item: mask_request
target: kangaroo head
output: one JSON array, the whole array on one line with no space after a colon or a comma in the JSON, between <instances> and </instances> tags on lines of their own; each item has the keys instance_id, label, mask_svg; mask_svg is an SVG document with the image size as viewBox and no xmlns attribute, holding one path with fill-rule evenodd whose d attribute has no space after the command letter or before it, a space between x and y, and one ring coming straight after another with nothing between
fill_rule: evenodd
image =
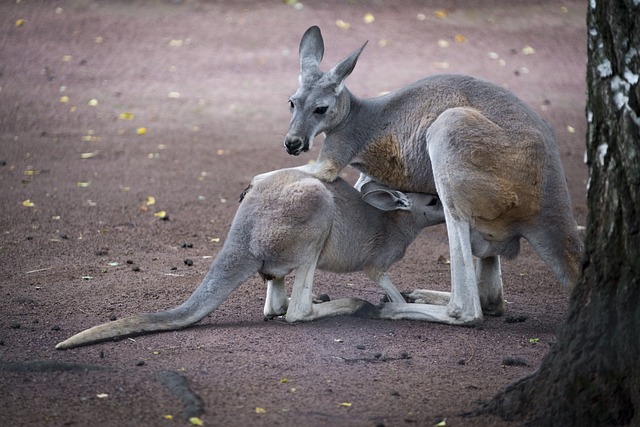
<instances>
[{"instance_id":1,"label":"kangaroo head","mask_svg":"<svg viewBox=\"0 0 640 427\"><path fill-rule=\"evenodd\" d=\"M349 97L344 88L344 81L352 72L359 56L366 44L341 61L327 72L322 72L319 67L324 51L324 43L320 30L316 25L306 31L301 40L299 52L300 62L299 88L289 101L292 117L289 129L284 141L284 146L289 154L298 155L309 150L312 146L313 138L320 133L331 131L343 121L349 112Z\"/></svg>"},{"instance_id":2,"label":"kangaroo head","mask_svg":"<svg viewBox=\"0 0 640 427\"><path fill-rule=\"evenodd\" d=\"M393 211L397 210L408 211L414 219L419 228L440 224L445 222L444 212L442 204L439 198L435 195L423 193L405 193L395 190L388 189L384 186L373 181L371 181L364 190L365 192L362 197L363 200L378 209L385 211Z\"/></svg>"}]
</instances>

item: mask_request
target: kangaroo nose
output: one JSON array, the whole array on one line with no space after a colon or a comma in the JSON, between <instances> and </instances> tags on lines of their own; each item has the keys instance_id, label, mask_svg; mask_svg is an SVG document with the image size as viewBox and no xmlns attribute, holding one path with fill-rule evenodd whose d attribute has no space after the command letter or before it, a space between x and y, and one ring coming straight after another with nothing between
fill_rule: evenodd
<instances>
[{"instance_id":1,"label":"kangaroo nose","mask_svg":"<svg viewBox=\"0 0 640 427\"><path fill-rule=\"evenodd\" d=\"M304 144L301 138L295 137L286 137L284 143L285 148L288 154L293 155L298 155L304 151Z\"/></svg>"}]
</instances>

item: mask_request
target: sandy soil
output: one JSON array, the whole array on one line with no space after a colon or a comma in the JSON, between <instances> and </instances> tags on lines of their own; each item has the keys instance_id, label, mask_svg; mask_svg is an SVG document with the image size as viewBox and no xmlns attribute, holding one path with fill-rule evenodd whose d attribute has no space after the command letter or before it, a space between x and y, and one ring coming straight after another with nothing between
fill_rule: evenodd
<instances>
[{"instance_id":1,"label":"sandy soil","mask_svg":"<svg viewBox=\"0 0 640 427\"><path fill-rule=\"evenodd\" d=\"M509 316L487 319L480 327L466 328L407 321L381 321L342 317L295 325L262 319L265 286L258 275L242 286L220 308L194 328L62 351L54 350L55 343L87 327L115 318L177 306L196 288L223 243L241 192L255 174L315 159L320 143L304 157L288 157L281 146L289 119L287 100L297 87L299 37L309 25L319 24L326 38L325 68L370 41L347 85L357 96L368 97L395 89L424 76L444 72L471 74L503 84L540 112L555 126L577 222L585 224L585 86L586 38L584 1L525 1L408 1L308 2L205 0L163 1L27 0L0 3L0 390L0 426L165 426L190 424L185 418L196 415L207 426L263 425L428 426L511 426L494 417L468 418L461 416L514 380L534 371L555 339L555 329L564 317L568 295L526 243L518 259L502 264ZM389 274L401 291L422 287L444 290L450 288L446 228L440 226L425 230ZM317 272L315 289L335 297L358 296L377 303L382 292L360 273L341 276ZM357 173L348 169L343 177L353 181ZM508 365L510 358L526 364Z\"/></svg>"}]
</instances>

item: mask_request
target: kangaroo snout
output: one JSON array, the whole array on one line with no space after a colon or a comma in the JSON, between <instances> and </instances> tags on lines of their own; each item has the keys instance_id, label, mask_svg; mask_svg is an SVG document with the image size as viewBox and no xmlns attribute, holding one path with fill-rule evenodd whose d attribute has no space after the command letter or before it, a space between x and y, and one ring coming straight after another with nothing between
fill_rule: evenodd
<instances>
[{"instance_id":1,"label":"kangaroo snout","mask_svg":"<svg viewBox=\"0 0 640 427\"><path fill-rule=\"evenodd\" d=\"M284 145L286 150L288 154L296 156L304 152L308 151L309 147L301 138L294 136L287 136L284 141Z\"/></svg>"}]
</instances>

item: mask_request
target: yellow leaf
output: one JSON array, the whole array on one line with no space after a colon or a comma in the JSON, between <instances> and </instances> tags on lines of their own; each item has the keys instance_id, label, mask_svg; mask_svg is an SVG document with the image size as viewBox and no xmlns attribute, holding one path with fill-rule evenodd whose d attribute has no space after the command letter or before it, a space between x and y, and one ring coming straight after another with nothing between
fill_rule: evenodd
<instances>
[{"instance_id":1,"label":"yellow leaf","mask_svg":"<svg viewBox=\"0 0 640 427\"><path fill-rule=\"evenodd\" d=\"M196 417L191 417L190 419L189 417L189 422L193 425L199 426L203 426L204 424L202 420L200 418Z\"/></svg>"},{"instance_id":2,"label":"yellow leaf","mask_svg":"<svg viewBox=\"0 0 640 427\"><path fill-rule=\"evenodd\" d=\"M467 38L463 35L461 34L457 34L455 37L455 41L458 43L463 43L467 41Z\"/></svg>"},{"instance_id":3,"label":"yellow leaf","mask_svg":"<svg viewBox=\"0 0 640 427\"><path fill-rule=\"evenodd\" d=\"M266 413L266 409L265 409L261 407L256 407L255 412L258 414L262 414Z\"/></svg>"},{"instance_id":4,"label":"yellow leaf","mask_svg":"<svg viewBox=\"0 0 640 427\"><path fill-rule=\"evenodd\" d=\"M374 22L375 20L375 19L374 15L370 13L366 13L363 18L364 23L369 24Z\"/></svg>"},{"instance_id":5,"label":"yellow leaf","mask_svg":"<svg viewBox=\"0 0 640 427\"><path fill-rule=\"evenodd\" d=\"M59 102L62 103L68 103L70 99L69 98L68 96L62 96L59 98Z\"/></svg>"},{"instance_id":6,"label":"yellow leaf","mask_svg":"<svg viewBox=\"0 0 640 427\"><path fill-rule=\"evenodd\" d=\"M290 380L286 378L282 378L281 380L280 378L280 383L288 383L289 381Z\"/></svg>"},{"instance_id":7,"label":"yellow leaf","mask_svg":"<svg viewBox=\"0 0 640 427\"><path fill-rule=\"evenodd\" d=\"M85 188L89 186L90 184L90 182L77 182L77 187Z\"/></svg>"},{"instance_id":8,"label":"yellow leaf","mask_svg":"<svg viewBox=\"0 0 640 427\"><path fill-rule=\"evenodd\" d=\"M90 101L89 99L88 105L92 107L96 107L98 104L99 103L97 99L91 99Z\"/></svg>"},{"instance_id":9,"label":"yellow leaf","mask_svg":"<svg viewBox=\"0 0 640 427\"><path fill-rule=\"evenodd\" d=\"M23 19L17 19L15 23L15 27L19 27L23 25L26 21Z\"/></svg>"},{"instance_id":10,"label":"yellow leaf","mask_svg":"<svg viewBox=\"0 0 640 427\"><path fill-rule=\"evenodd\" d=\"M98 151L94 151L96 152L89 152L81 153L80 157L82 158L80 159L89 159L95 157L98 153Z\"/></svg>"},{"instance_id":11,"label":"yellow leaf","mask_svg":"<svg viewBox=\"0 0 640 427\"><path fill-rule=\"evenodd\" d=\"M146 206L151 206L155 204L156 203L156 199L152 196L147 196Z\"/></svg>"},{"instance_id":12,"label":"yellow leaf","mask_svg":"<svg viewBox=\"0 0 640 427\"><path fill-rule=\"evenodd\" d=\"M161 211L154 213L154 216L163 219L168 218L166 211Z\"/></svg>"},{"instance_id":13,"label":"yellow leaf","mask_svg":"<svg viewBox=\"0 0 640 427\"><path fill-rule=\"evenodd\" d=\"M437 18L444 19L447 17L447 13L445 10L439 9L434 12L434 14Z\"/></svg>"},{"instance_id":14,"label":"yellow leaf","mask_svg":"<svg viewBox=\"0 0 640 427\"><path fill-rule=\"evenodd\" d=\"M22 204L25 207L35 207L35 203L34 203L29 199L26 200L22 202Z\"/></svg>"},{"instance_id":15,"label":"yellow leaf","mask_svg":"<svg viewBox=\"0 0 640 427\"><path fill-rule=\"evenodd\" d=\"M352 405L352 403L348 402L343 402L339 403L339 406L346 407L351 407Z\"/></svg>"},{"instance_id":16,"label":"yellow leaf","mask_svg":"<svg viewBox=\"0 0 640 427\"><path fill-rule=\"evenodd\" d=\"M122 112L124 113L120 113L118 117L121 120L131 120L135 117L134 116L132 113L128 112Z\"/></svg>"},{"instance_id":17,"label":"yellow leaf","mask_svg":"<svg viewBox=\"0 0 640 427\"><path fill-rule=\"evenodd\" d=\"M570 133L574 133L576 132L575 128L569 125L567 125L567 131Z\"/></svg>"},{"instance_id":18,"label":"yellow leaf","mask_svg":"<svg viewBox=\"0 0 640 427\"><path fill-rule=\"evenodd\" d=\"M70 62L72 60L72 56L70 55L63 55L62 59L64 63L65 62Z\"/></svg>"},{"instance_id":19,"label":"yellow leaf","mask_svg":"<svg viewBox=\"0 0 640 427\"><path fill-rule=\"evenodd\" d=\"M443 419L443 420L436 424L435 427L443 427L447 425L446 423L446 419Z\"/></svg>"},{"instance_id":20,"label":"yellow leaf","mask_svg":"<svg viewBox=\"0 0 640 427\"><path fill-rule=\"evenodd\" d=\"M139 135L143 135L147 133L147 128L145 127L141 127L137 129L136 133Z\"/></svg>"},{"instance_id":21,"label":"yellow leaf","mask_svg":"<svg viewBox=\"0 0 640 427\"><path fill-rule=\"evenodd\" d=\"M167 414L163 416L164 419L171 420L173 419L173 415L169 414Z\"/></svg>"},{"instance_id":22,"label":"yellow leaf","mask_svg":"<svg viewBox=\"0 0 640 427\"><path fill-rule=\"evenodd\" d=\"M339 29L345 30L349 29L351 25L347 22L341 19L339 19L335 22Z\"/></svg>"},{"instance_id":23,"label":"yellow leaf","mask_svg":"<svg viewBox=\"0 0 640 427\"><path fill-rule=\"evenodd\" d=\"M219 237L217 238L212 238L209 240L213 243L217 243L220 242L220 238Z\"/></svg>"}]
</instances>

